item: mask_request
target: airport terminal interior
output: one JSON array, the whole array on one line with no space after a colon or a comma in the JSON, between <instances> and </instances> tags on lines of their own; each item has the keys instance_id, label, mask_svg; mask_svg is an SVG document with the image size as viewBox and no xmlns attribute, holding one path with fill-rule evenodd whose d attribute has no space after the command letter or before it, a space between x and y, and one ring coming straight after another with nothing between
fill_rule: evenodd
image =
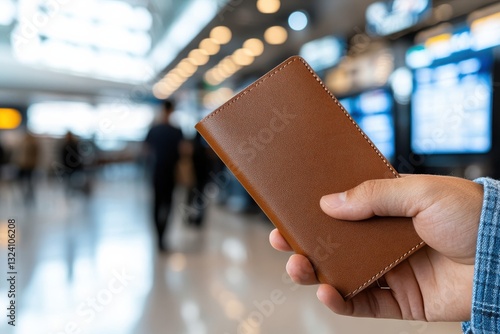
<instances>
[{"instance_id":1,"label":"airport terminal interior","mask_svg":"<svg viewBox=\"0 0 500 334\"><path fill-rule=\"evenodd\" d=\"M440 334L461 333L460 323L355 318L336 315L316 298L316 287L293 283L284 268L291 253L277 252L268 242L273 223L197 131L194 125L287 58L300 54L387 160L402 174L440 174L473 179L484 176L500 178L500 117L493 111L500 107L500 4L493 0L141 0L0 0L0 323L0 334L266 334L271 333L312 334ZM262 154L259 142L252 149ZM437 299L434 308L443 307Z\"/></svg>"}]
</instances>

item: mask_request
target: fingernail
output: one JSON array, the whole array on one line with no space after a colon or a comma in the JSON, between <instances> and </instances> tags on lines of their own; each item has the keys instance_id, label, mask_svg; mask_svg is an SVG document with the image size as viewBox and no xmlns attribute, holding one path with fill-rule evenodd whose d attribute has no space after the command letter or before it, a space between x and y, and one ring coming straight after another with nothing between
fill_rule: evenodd
<instances>
[{"instance_id":1,"label":"fingernail","mask_svg":"<svg viewBox=\"0 0 500 334\"><path fill-rule=\"evenodd\" d=\"M321 200L324 204L330 208L334 209L339 207L343 205L345 203L346 197L346 192L341 192L343 193L339 193L323 196Z\"/></svg>"}]
</instances>

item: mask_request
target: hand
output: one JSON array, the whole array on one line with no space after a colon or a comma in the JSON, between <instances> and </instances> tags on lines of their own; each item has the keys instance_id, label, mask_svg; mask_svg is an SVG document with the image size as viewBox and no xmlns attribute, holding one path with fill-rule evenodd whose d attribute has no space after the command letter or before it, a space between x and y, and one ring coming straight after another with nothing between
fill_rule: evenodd
<instances>
[{"instance_id":1,"label":"hand","mask_svg":"<svg viewBox=\"0 0 500 334\"><path fill-rule=\"evenodd\" d=\"M391 290L382 290L375 284L364 290L348 301L344 301L342 297L334 287L324 284L320 285L317 294L318 298L335 313L352 316L432 321L465 321L470 319L474 265L479 222L482 207L483 195L483 187L471 181L453 177L414 175L395 179L368 181L344 193L324 196L319 203L326 214L337 219L350 220L360 220L375 216L399 216L412 217L416 231L429 247L425 247L386 274L384 278ZM287 272L294 281L301 284L318 284L313 268L309 261L303 255L293 254L287 264ZM270 244L276 249L282 251L293 251L277 229L270 233Z\"/></svg>"}]
</instances>

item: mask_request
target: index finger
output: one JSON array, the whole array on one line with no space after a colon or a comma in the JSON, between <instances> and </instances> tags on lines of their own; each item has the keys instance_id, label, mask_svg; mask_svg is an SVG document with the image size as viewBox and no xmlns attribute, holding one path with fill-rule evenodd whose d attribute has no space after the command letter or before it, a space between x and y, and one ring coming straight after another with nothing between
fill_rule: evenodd
<instances>
[{"instance_id":1,"label":"index finger","mask_svg":"<svg viewBox=\"0 0 500 334\"><path fill-rule=\"evenodd\" d=\"M279 229L275 229L270 233L269 238L269 240L272 247L279 251L287 252L294 251L291 247L283 237L278 230Z\"/></svg>"}]
</instances>

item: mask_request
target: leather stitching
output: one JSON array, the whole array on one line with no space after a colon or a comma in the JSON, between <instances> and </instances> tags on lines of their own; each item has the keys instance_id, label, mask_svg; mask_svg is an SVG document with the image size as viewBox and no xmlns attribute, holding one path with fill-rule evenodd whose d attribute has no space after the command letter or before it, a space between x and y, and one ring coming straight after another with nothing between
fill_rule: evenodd
<instances>
[{"instance_id":1,"label":"leather stitching","mask_svg":"<svg viewBox=\"0 0 500 334\"><path fill-rule=\"evenodd\" d=\"M353 291L344 296L344 298L346 298L367 286L367 285L372 283L373 281L377 279L386 272L397 264L403 260L413 252L420 247L426 243L422 241L422 242L418 244L410 250L404 254L398 259L385 268L375 275L370 279Z\"/></svg>"},{"instance_id":2,"label":"leather stitching","mask_svg":"<svg viewBox=\"0 0 500 334\"><path fill-rule=\"evenodd\" d=\"M202 122L203 122L215 116L220 112L227 108L249 93L255 88L262 84L262 83L280 72L289 65L299 59L301 62L332 99L335 104L340 107L344 114L351 122L371 147L382 160L384 163L397 179L399 175L361 129L337 99L328 89L322 81L302 58L296 57L266 76L247 88L230 101L206 117ZM403 260L420 247L426 243L422 241L382 270L353 291L343 297L346 298L357 293L360 290L367 286L397 264Z\"/></svg>"},{"instance_id":3,"label":"leather stitching","mask_svg":"<svg viewBox=\"0 0 500 334\"><path fill-rule=\"evenodd\" d=\"M385 158L361 129L345 109L336 98L328 89L322 81L314 72L307 63L300 59L301 61L313 76L320 84L323 88L333 100L341 109L346 117L347 117L360 133L363 137L382 160L389 169L398 179L399 175L398 174L387 161Z\"/></svg>"}]
</instances>

